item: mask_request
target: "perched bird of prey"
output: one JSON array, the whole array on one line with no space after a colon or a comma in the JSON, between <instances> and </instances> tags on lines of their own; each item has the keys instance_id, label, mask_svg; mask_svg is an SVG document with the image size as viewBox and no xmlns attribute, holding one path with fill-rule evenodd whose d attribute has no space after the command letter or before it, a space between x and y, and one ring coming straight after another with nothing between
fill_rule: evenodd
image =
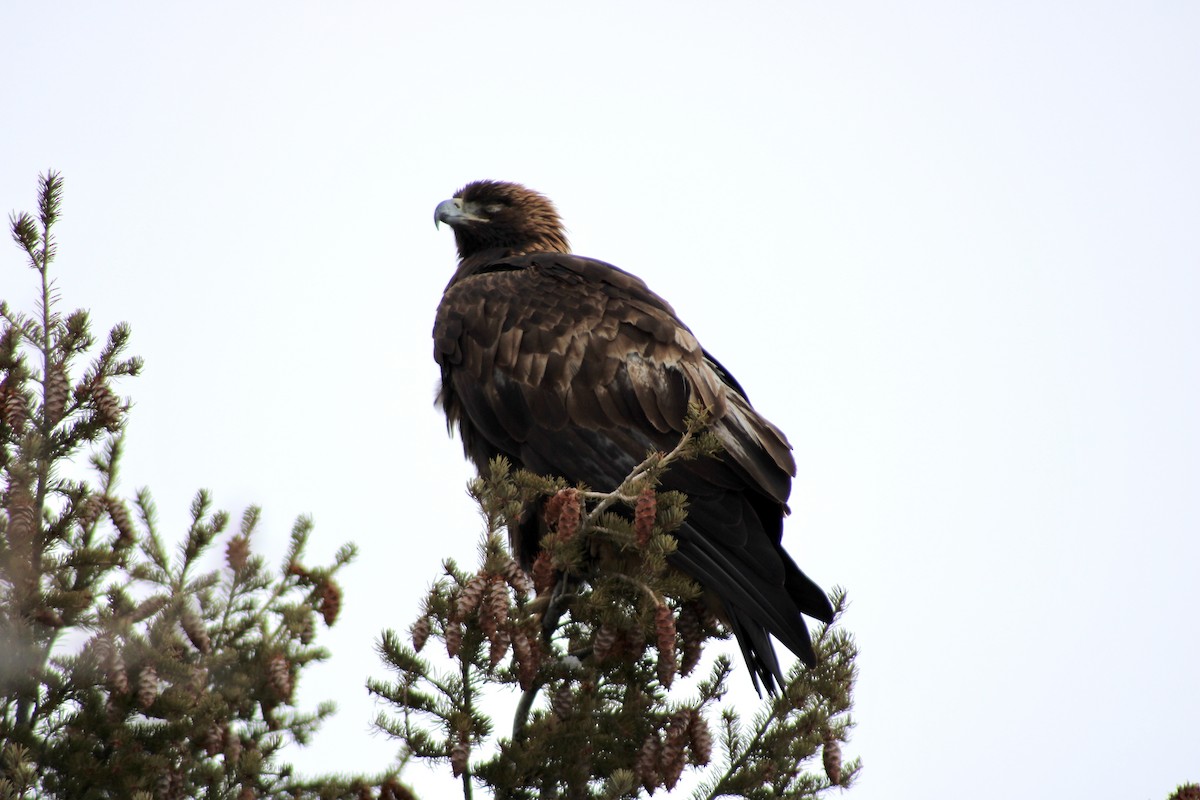
<instances>
[{"instance_id":1,"label":"perched bird of prey","mask_svg":"<svg viewBox=\"0 0 1200 800\"><path fill-rule=\"evenodd\" d=\"M662 479L663 489L683 491L689 499L687 520L677 532L678 549L667 561L697 582L718 605L740 646L757 688L760 679L770 692L783 680L770 635L811 666L815 658L803 614L829 623L834 612L824 591L801 571L780 543L795 466L785 434L754 410L737 380L702 347L669 305L638 278L603 261L572 254L555 206L545 196L514 183L478 180L436 206L435 221L452 227L460 260L438 307L433 333L435 358L441 369L440 400L450 427L458 429L466 454L485 475L491 458L502 454L515 466L605 491L614 489L652 450L668 452L680 441L690 400L707 409L723 451L717 456L673 463ZM527 558L538 549L536 540L514 545Z\"/></svg>"}]
</instances>

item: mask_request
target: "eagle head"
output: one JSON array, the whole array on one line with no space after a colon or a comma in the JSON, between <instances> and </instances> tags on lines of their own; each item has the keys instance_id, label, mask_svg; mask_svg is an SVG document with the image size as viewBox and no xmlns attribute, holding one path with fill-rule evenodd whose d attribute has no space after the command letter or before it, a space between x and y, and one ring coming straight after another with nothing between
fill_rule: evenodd
<instances>
[{"instance_id":1,"label":"eagle head","mask_svg":"<svg viewBox=\"0 0 1200 800\"><path fill-rule=\"evenodd\" d=\"M465 259L483 252L502 250L506 256L538 252L569 252L569 247L557 209L548 198L519 184L508 182L484 180L467 184L450 199L440 202L435 211L435 225L444 222L453 229L460 259Z\"/></svg>"}]
</instances>

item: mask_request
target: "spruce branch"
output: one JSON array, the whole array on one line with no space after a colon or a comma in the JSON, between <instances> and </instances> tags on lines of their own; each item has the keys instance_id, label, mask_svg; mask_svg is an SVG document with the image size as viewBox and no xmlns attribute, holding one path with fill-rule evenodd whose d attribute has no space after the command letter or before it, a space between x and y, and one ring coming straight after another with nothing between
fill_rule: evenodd
<instances>
[{"instance_id":1,"label":"spruce branch","mask_svg":"<svg viewBox=\"0 0 1200 800\"><path fill-rule=\"evenodd\" d=\"M376 727L399 740L410 758L448 762L467 793L472 781L498 798L628 798L681 789L690 770L708 795L814 797L835 784L849 786L859 766L854 760L824 778L805 765L821 763L821 752L833 754L846 737L853 672L852 638L838 630L823 628L814 640L821 666L816 670L793 670L782 704L769 699L751 726L744 728L733 709L722 707L733 662L718 655L706 675L685 683L677 678L696 669L705 643L729 636L702 603L697 585L666 563L676 544L672 534L684 522L686 497L654 488L674 460L714 451L717 446L698 414L672 452L647 456L611 494L513 469L500 458L469 488L487 519L477 571L470 573L447 561L411 628L411 646L390 630L381 636L380 653L394 679L368 681L368 689L392 709L379 715ZM532 576L509 580L513 562L504 544L504 533L529 529L535 522L542 533L539 552L530 555ZM492 716L480 713L506 696L516 703L511 734L493 735ZM429 642L444 641L446 656ZM837 594L838 621L845 598Z\"/></svg>"},{"instance_id":2,"label":"spruce branch","mask_svg":"<svg viewBox=\"0 0 1200 800\"><path fill-rule=\"evenodd\" d=\"M334 577L356 554L352 545L342 546L331 565L303 566L309 521L297 523L290 560L297 569L273 575L248 545L258 509L244 513L240 532L227 547L229 570L203 571L203 560L229 522L202 491L193 503L191 522L175 553L166 548L151 494L142 488L131 502L117 491L128 402L115 395L116 381L139 374L141 359L125 354L132 334L125 323L113 328L96 353L86 311L62 315L50 269L56 254L53 227L61 215L62 179L51 172L39 184L38 215L13 214L11 234L40 278L32 316L0 300L0 640L0 800L12 797L267 798L352 798L374 785L398 798L405 789L388 773L377 778L299 778L280 750L287 742L305 743L334 709L329 702L307 711L298 706L293 689L300 671L328 656L304 621L319 613L332 625L341 596ZM89 460L93 474L81 479L61 477Z\"/></svg>"}]
</instances>

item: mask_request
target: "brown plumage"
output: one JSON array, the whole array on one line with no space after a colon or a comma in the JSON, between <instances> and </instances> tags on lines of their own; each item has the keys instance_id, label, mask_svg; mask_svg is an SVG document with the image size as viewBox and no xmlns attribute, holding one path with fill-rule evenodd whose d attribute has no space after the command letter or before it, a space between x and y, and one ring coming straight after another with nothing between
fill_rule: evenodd
<instances>
[{"instance_id":1,"label":"brown plumage","mask_svg":"<svg viewBox=\"0 0 1200 800\"><path fill-rule=\"evenodd\" d=\"M689 512L670 563L696 580L718 602L741 647L756 686L761 680L770 692L783 679L768 632L811 666L815 660L802 614L828 622L833 612L825 593L801 571L781 545L782 523L795 467L785 435L753 410L740 385L700 344L667 303L634 276L604 262L571 254L557 211L546 197L514 183L482 181L469 184L436 209L435 220L452 226L461 260L438 308L433 335L442 377L440 400L451 428L458 428L467 455L482 472L492 457L502 454L519 467L610 491L652 450L670 451L682 435L689 400L708 408L724 451L717 457L675 463L663 478L663 488L687 493ZM526 566L533 559L536 542L514 543Z\"/></svg>"}]
</instances>

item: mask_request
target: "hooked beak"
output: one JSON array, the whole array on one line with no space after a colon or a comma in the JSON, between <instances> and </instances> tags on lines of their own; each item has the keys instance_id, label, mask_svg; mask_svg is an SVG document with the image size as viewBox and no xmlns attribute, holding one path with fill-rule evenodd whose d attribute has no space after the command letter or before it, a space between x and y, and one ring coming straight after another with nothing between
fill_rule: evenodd
<instances>
[{"instance_id":1,"label":"hooked beak","mask_svg":"<svg viewBox=\"0 0 1200 800\"><path fill-rule=\"evenodd\" d=\"M445 200L438 204L435 210L434 220L435 222L435 228L440 228L440 223L444 222L452 227L463 215L461 200L455 198Z\"/></svg>"},{"instance_id":2,"label":"hooked beak","mask_svg":"<svg viewBox=\"0 0 1200 800\"><path fill-rule=\"evenodd\" d=\"M463 201L459 198L452 198L443 201L436 206L434 218L436 228L443 222L452 227L469 222L484 222L485 218L472 213L464 207Z\"/></svg>"}]
</instances>

